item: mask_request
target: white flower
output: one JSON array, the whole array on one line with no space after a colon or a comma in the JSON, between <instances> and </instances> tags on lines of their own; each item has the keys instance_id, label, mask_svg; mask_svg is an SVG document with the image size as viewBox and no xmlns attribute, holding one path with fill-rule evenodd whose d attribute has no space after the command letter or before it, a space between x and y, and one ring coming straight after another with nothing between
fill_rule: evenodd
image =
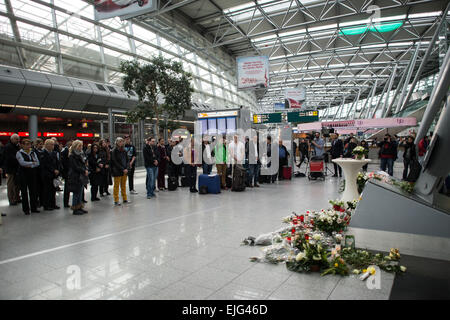
<instances>
[{"instance_id":1,"label":"white flower","mask_svg":"<svg viewBox=\"0 0 450 320\"><path fill-rule=\"evenodd\" d=\"M296 260L297 262L300 261L305 258L306 254L304 252L300 252L296 257Z\"/></svg>"},{"instance_id":2,"label":"white flower","mask_svg":"<svg viewBox=\"0 0 450 320\"><path fill-rule=\"evenodd\" d=\"M360 272L360 270L356 269L355 269L351 272L354 274L359 274Z\"/></svg>"},{"instance_id":3,"label":"white flower","mask_svg":"<svg viewBox=\"0 0 450 320\"><path fill-rule=\"evenodd\" d=\"M321 238L322 238L320 234L314 234L313 237L313 239L317 241L321 240Z\"/></svg>"},{"instance_id":4,"label":"white flower","mask_svg":"<svg viewBox=\"0 0 450 320\"><path fill-rule=\"evenodd\" d=\"M403 272L407 272L406 271L407 268L404 266L400 266L400 270Z\"/></svg>"}]
</instances>

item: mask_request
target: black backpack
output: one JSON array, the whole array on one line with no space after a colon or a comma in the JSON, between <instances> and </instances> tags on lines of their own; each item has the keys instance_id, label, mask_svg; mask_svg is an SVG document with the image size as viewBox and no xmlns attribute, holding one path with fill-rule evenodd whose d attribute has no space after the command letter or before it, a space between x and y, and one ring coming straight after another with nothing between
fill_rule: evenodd
<instances>
[{"instance_id":1,"label":"black backpack","mask_svg":"<svg viewBox=\"0 0 450 320\"><path fill-rule=\"evenodd\" d=\"M238 165L236 165L234 169L232 185L232 191L245 191L247 179L246 169Z\"/></svg>"},{"instance_id":2,"label":"black backpack","mask_svg":"<svg viewBox=\"0 0 450 320\"><path fill-rule=\"evenodd\" d=\"M177 189L178 185L178 181L177 177L171 176L168 179L168 190L171 191L175 191Z\"/></svg>"}]
</instances>

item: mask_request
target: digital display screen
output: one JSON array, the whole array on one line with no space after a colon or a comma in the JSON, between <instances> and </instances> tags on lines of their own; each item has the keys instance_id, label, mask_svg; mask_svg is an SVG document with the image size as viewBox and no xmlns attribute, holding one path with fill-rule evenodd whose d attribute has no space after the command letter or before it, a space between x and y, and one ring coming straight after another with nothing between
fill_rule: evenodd
<instances>
[{"instance_id":1,"label":"digital display screen","mask_svg":"<svg viewBox=\"0 0 450 320\"><path fill-rule=\"evenodd\" d=\"M206 127L208 127L208 123L206 119L204 120L200 120L201 128L201 130L202 134L206 134L208 128Z\"/></svg>"},{"instance_id":2,"label":"digital display screen","mask_svg":"<svg viewBox=\"0 0 450 320\"><path fill-rule=\"evenodd\" d=\"M227 124L227 133L232 133L236 132L236 118L234 117L229 117L231 118L226 118Z\"/></svg>"},{"instance_id":3,"label":"digital display screen","mask_svg":"<svg viewBox=\"0 0 450 320\"><path fill-rule=\"evenodd\" d=\"M218 126L218 130L220 134L226 134L226 118L218 118L217 120Z\"/></svg>"},{"instance_id":4,"label":"digital display screen","mask_svg":"<svg viewBox=\"0 0 450 320\"><path fill-rule=\"evenodd\" d=\"M211 119L206 120L208 121L208 130L211 132L209 133L214 133L217 129L216 117Z\"/></svg>"}]
</instances>

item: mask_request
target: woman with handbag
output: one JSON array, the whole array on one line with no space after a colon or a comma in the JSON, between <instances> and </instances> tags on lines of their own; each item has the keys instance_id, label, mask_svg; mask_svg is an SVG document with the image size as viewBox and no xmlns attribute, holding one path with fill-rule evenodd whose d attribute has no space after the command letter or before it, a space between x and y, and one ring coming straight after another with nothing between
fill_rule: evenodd
<instances>
[{"instance_id":1,"label":"woman with handbag","mask_svg":"<svg viewBox=\"0 0 450 320\"><path fill-rule=\"evenodd\" d=\"M84 186L88 184L89 181L88 176L88 171L83 158L83 144L81 140L77 140L73 142L69 152L69 162L70 166L68 175L69 187L69 191L73 193L72 209L74 215L81 215L89 212L83 209L82 197L83 191Z\"/></svg>"}]
</instances>

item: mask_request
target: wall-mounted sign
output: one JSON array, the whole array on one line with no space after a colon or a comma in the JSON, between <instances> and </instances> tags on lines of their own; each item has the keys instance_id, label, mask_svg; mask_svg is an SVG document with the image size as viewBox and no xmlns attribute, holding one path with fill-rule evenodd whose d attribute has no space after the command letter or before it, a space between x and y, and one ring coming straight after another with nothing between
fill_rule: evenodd
<instances>
[{"instance_id":1,"label":"wall-mounted sign","mask_svg":"<svg viewBox=\"0 0 450 320\"><path fill-rule=\"evenodd\" d=\"M235 111L226 111L208 112L200 112L198 113L198 117L199 119L206 118L211 118L226 117L230 117L234 116L234 117L238 116L238 110L233 110Z\"/></svg>"},{"instance_id":2,"label":"wall-mounted sign","mask_svg":"<svg viewBox=\"0 0 450 320\"><path fill-rule=\"evenodd\" d=\"M306 99L306 89L304 86L300 86L296 88L289 88L285 89L285 104L286 109L293 108L303 109L304 102Z\"/></svg>"},{"instance_id":3,"label":"wall-mounted sign","mask_svg":"<svg viewBox=\"0 0 450 320\"><path fill-rule=\"evenodd\" d=\"M119 16L122 20L131 18L151 12L157 10L157 0L94 0L95 18L97 21L100 20L107 19Z\"/></svg>"},{"instance_id":4,"label":"wall-mounted sign","mask_svg":"<svg viewBox=\"0 0 450 320\"><path fill-rule=\"evenodd\" d=\"M268 88L269 84L269 56L253 56L251 57L237 57L237 75L238 89L247 89Z\"/></svg>"},{"instance_id":5,"label":"wall-mounted sign","mask_svg":"<svg viewBox=\"0 0 450 320\"><path fill-rule=\"evenodd\" d=\"M64 137L64 133L60 132L54 133L56 132L44 132L43 136L46 137Z\"/></svg>"},{"instance_id":6,"label":"wall-mounted sign","mask_svg":"<svg viewBox=\"0 0 450 320\"><path fill-rule=\"evenodd\" d=\"M93 138L94 136L94 134L92 133L77 133L76 136L80 138Z\"/></svg>"}]
</instances>

